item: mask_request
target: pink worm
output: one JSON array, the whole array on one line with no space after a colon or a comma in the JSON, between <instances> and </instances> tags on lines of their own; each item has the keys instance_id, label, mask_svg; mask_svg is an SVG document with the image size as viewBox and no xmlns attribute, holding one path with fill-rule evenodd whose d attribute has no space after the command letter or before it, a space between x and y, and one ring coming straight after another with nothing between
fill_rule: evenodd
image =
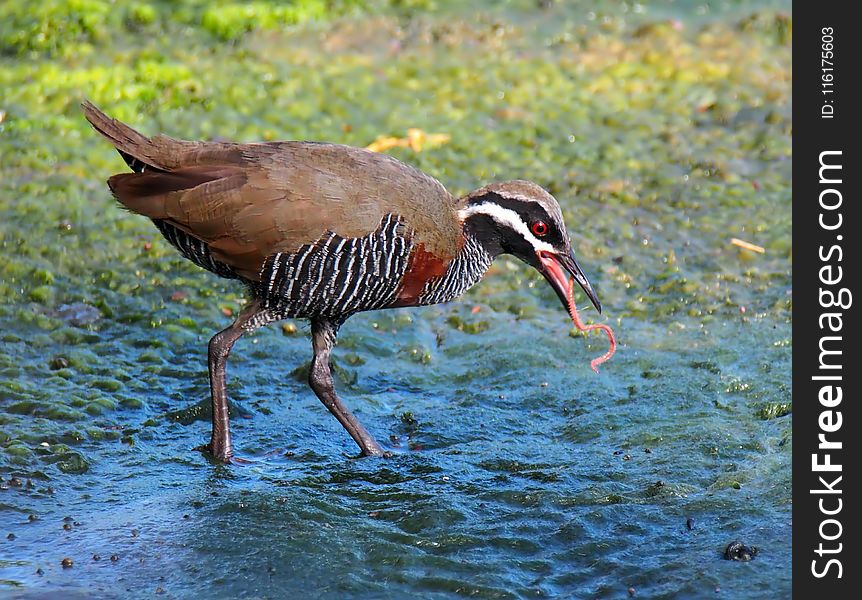
<instances>
[{"instance_id":1,"label":"pink worm","mask_svg":"<svg viewBox=\"0 0 862 600\"><path fill-rule=\"evenodd\" d=\"M581 320L574 302L574 278L569 279L568 308L569 312L574 324L578 330L584 332L598 329L604 331L608 337L610 346L608 351L603 355L592 360L590 364L591 368L598 374L598 366L608 360L614 355L616 348L616 343L614 334L612 330L608 325L602 324L595 324L585 325Z\"/></svg>"}]
</instances>

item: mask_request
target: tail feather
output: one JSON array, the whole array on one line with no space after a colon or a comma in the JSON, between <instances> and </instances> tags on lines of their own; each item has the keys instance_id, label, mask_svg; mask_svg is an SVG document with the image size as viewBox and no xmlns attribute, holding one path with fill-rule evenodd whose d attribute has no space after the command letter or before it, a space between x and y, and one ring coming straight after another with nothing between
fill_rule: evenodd
<instances>
[{"instance_id":1,"label":"tail feather","mask_svg":"<svg viewBox=\"0 0 862 600\"><path fill-rule=\"evenodd\" d=\"M132 170L139 173L148 170L155 170L166 171L178 166L178 149L184 143L165 136L149 138L122 122L106 115L89 101L84 101L81 105L85 116L94 129L111 142Z\"/></svg>"},{"instance_id":2,"label":"tail feather","mask_svg":"<svg viewBox=\"0 0 862 600\"><path fill-rule=\"evenodd\" d=\"M190 218L189 210L195 218L204 221L211 217L207 211L199 216L194 207L184 205L183 200L197 188L216 181L236 181L236 172L229 169L213 169L205 167L189 167L168 171L148 171L141 173L127 173L115 175L108 179L108 186L115 197L120 203L133 212L155 219L172 219L175 224L187 223ZM217 199L220 189L216 188L207 188L207 194Z\"/></svg>"}]
</instances>

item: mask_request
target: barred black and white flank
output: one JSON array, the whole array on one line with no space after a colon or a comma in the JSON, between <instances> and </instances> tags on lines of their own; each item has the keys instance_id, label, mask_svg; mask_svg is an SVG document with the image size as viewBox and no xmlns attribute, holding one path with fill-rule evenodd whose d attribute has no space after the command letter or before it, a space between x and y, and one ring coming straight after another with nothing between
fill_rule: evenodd
<instances>
[{"instance_id":1,"label":"barred black and white flank","mask_svg":"<svg viewBox=\"0 0 862 600\"><path fill-rule=\"evenodd\" d=\"M275 253L264 264L259 282L254 287L256 296L262 300L262 306L275 319L294 317L325 317L334 320L342 320L360 311L384 308L392 304L406 270L413 245L409 233L398 216L389 214L385 216L378 229L366 236L346 239L330 232L313 244L307 244L294 253Z\"/></svg>"},{"instance_id":2,"label":"barred black and white flank","mask_svg":"<svg viewBox=\"0 0 862 600\"><path fill-rule=\"evenodd\" d=\"M466 238L465 244L461 252L450 264L444 276L438 279L432 279L427 283L419 296L417 305L429 305L439 303L448 302L459 297L482 279L493 261L493 258L477 239L471 236Z\"/></svg>"}]
</instances>

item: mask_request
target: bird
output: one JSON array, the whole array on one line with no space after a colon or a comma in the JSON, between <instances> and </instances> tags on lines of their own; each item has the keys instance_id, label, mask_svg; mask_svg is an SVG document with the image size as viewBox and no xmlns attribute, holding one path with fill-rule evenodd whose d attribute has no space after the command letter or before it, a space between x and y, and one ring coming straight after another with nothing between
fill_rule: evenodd
<instances>
[{"instance_id":1,"label":"bird","mask_svg":"<svg viewBox=\"0 0 862 600\"><path fill-rule=\"evenodd\" d=\"M522 179L492 183L460 197L453 196L439 181L394 157L346 145L308 141L243 143L180 140L161 134L148 137L106 114L89 101L82 102L83 114L95 130L113 145L132 172L113 175L106 182L115 199L129 211L150 218L163 237L192 263L222 278L236 280L246 287L248 301L231 325L215 334L208 343L208 365L212 406L212 428L209 444L203 447L216 462L234 462L225 380L227 359L235 342L248 332L287 318L309 320L313 355L308 380L310 388L354 440L363 456L389 455L336 394L330 360L339 330L348 318L362 311L430 305L454 300L480 281L498 255L510 254L542 273L578 325L568 274L576 281L600 314L602 304L575 256L558 201L539 185Z\"/></svg>"}]
</instances>

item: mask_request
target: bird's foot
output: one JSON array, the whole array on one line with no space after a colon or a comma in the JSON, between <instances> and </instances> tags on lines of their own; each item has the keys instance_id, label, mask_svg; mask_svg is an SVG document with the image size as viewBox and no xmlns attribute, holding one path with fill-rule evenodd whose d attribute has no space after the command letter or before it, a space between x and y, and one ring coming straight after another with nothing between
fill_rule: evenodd
<instances>
[{"instance_id":1,"label":"bird's foot","mask_svg":"<svg viewBox=\"0 0 862 600\"><path fill-rule=\"evenodd\" d=\"M254 461L235 456L230 444L215 443L211 442L197 447L195 449L207 455L213 462L221 464L248 464Z\"/></svg>"},{"instance_id":2,"label":"bird's foot","mask_svg":"<svg viewBox=\"0 0 862 600\"><path fill-rule=\"evenodd\" d=\"M393 453L385 449L373 439L364 440L364 443L360 445L361 451L361 455L364 457L372 457L389 458L393 456Z\"/></svg>"},{"instance_id":3,"label":"bird's foot","mask_svg":"<svg viewBox=\"0 0 862 600\"><path fill-rule=\"evenodd\" d=\"M252 456L238 456L232 452L226 455L224 452L216 453L212 452L212 443L197 446L195 449L203 453L213 462L218 464L249 465L268 463L285 459L289 459L294 456L294 452L285 450L284 448L275 448L261 454L256 454Z\"/></svg>"}]
</instances>

